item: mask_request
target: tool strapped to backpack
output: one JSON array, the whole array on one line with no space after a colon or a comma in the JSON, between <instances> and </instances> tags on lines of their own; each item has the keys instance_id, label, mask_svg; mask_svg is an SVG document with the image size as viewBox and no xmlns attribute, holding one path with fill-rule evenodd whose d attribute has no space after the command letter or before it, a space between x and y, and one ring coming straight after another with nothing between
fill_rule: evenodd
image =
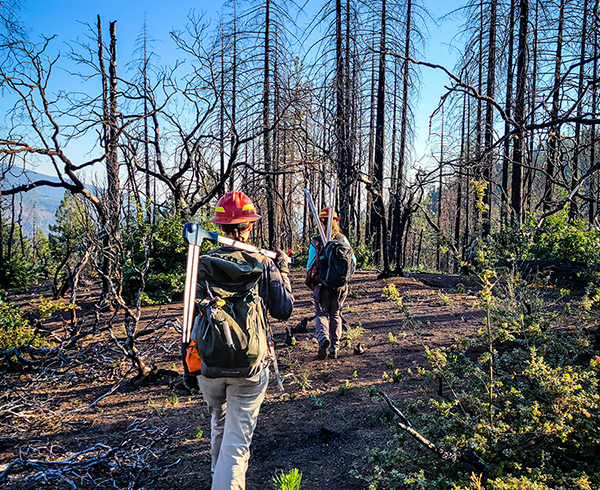
<instances>
[{"instance_id":1,"label":"tool strapped to backpack","mask_svg":"<svg viewBox=\"0 0 600 490\"><path fill-rule=\"evenodd\" d=\"M330 189L330 205L324 209L318 214L308 190L304 190L319 232L319 235L311 239L311 245L315 251L315 258L313 263L308 267L305 283L311 289L320 284L332 289L345 287L355 271L355 261L353 251L348 241L342 234L332 235L332 226L333 220L340 221L332 206L335 200L336 183L334 182ZM325 215L327 219L327 226L324 231L321 220Z\"/></svg>"},{"instance_id":2,"label":"tool strapped to backpack","mask_svg":"<svg viewBox=\"0 0 600 490\"><path fill-rule=\"evenodd\" d=\"M196 314L190 338L196 343L201 362L201 372L205 377L249 377L259 371L267 353L267 329L263 304L258 292L258 282L263 272L263 265L256 257L243 251L224 252L219 249L199 257L198 272L199 288L195 305Z\"/></svg>"},{"instance_id":3,"label":"tool strapped to backpack","mask_svg":"<svg viewBox=\"0 0 600 490\"><path fill-rule=\"evenodd\" d=\"M325 246L319 259L319 275L321 283L325 286L331 288L341 288L347 284L355 271L355 267L353 259L353 250L344 235L338 234L335 238L329 241Z\"/></svg>"},{"instance_id":4,"label":"tool strapped to backpack","mask_svg":"<svg viewBox=\"0 0 600 490\"><path fill-rule=\"evenodd\" d=\"M184 229L184 236L190 244L184 301L182 348L185 376L203 375L209 377L248 377L259 371L262 366L271 361L279 389L283 389L277 366L271 334L266 321L266 314L262 299L258 293L258 282L262 276L264 268L259 254L267 255L273 252L253 248L255 253L239 250L223 252L220 248L199 257L200 243L206 238L188 223ZM197 294L197 279L200 287Z\"/></svg>"}]
</instances>

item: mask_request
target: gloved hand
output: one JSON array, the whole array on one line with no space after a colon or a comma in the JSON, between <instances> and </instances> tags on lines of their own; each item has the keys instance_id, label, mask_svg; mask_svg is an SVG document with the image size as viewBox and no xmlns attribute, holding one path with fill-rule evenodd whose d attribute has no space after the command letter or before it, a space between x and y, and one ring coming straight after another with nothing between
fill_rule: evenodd
<instances>
[{"instance_id":1,"label":"gloved hand","mask_svg":"<svg viewBox=\"0 0 600 490\"><path fill-rule=\"evenodd\" d=\"M291 259L286 253L281 250L277 250L276 255L277 253L277 255L274 261L280 272L285 273L289 273L289 267L288 267L291 261Z\"/></svg>"}]
</instances>

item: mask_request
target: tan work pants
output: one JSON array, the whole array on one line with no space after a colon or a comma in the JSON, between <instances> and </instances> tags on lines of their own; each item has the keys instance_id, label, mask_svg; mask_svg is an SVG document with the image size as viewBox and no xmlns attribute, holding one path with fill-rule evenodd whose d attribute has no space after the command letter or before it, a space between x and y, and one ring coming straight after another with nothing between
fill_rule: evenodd
<instances>
[{"instance_id":1,"label":"tan work pants","mask_svg":"<svg viewBox=\"0 0 600 490\"><path fill-rule=\"evenodd\" d=\"M251 378L218 378L212 379L202 376L198 376L199 384L211 414L211 445L212 471L213 477L211 490L245 490L245 479L250 453L250 445L261 405L267 389L269 376L267 367L257 374Z\"/></svg>"}]
</instances>

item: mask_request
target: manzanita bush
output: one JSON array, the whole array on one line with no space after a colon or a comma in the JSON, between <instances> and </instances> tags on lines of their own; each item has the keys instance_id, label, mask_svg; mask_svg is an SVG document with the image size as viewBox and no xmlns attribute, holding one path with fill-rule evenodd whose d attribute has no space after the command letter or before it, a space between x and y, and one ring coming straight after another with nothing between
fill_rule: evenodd
<instances>
[{"instance_id":1,"label":"manzanita bush","mask_svg":"<svg viewBox=\"0 0 600 490\"><path fill-rule=\"evenodd\" d=\"M423 447L403 431L398 430L395 436L395 449L390 451L372 450L370 456L374 471L367 477L372 489L394 488L469 489L573 489L590 490L600 485L600 399L598 388L600 373L600 359L592 344L600 301L600 294L594 289L579 302L580 308L566 315L558 299L544 291L533 289L518 279L486 268L478 275L483 286L478 303L486 312L485 325L478 340L460 340L453 346L425 350L428 366L417 368L420 376L441 379L442 395L428 400L413 400L405 404L405 412L417 431L438 447L447 449L449 454L466 455L473 464L441 458ZM383 292L405 315L405 322L418 334L421 326L410 314L396 288L390 285Z\"/></svg>"}]
</instances>

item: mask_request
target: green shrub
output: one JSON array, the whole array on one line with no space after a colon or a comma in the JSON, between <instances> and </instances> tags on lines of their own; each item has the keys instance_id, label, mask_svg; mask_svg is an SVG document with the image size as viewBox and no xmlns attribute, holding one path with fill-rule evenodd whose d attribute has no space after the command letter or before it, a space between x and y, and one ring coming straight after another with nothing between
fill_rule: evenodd
<instances>
[{"instance_id":1,"label":"green shrub","mask_svg":"<svg viewBox=\"0 0 600 490\"><path fill-rule=\"evenodd\" d=\"M518 228L508 227L501 232L493 234L487 245L490 261L497 264L504 264L516 260L523 259L526 255L531 240L530 236L526 235Z\"/></svg>"},{"instance_id":2,"label":"green shrub","mask_svg":"<svg viewBox=\"0 0 600 490\"><path fill-rule=\"evenodd\" d=\"M353 250L357 261L356 268L361 270L375 267L373 256L373 253L367 244L363 242L359 243L352 243Z\"/></svg>"},{"instance_id":3,"label":"green shrub","mask_svg":"<svg viewBox=\"0 0 600 490\"><path fill-rule=\"evenodd\" d=\"M95 250L93 243L98 232L90 211L87 207L82 196L66 192L55 214L55 223L49 226L48 241L48 253L50 257L45 262L45 266L48 276L56 276L57 282L61 283L69 280L72 271L84 256L88 249ZM90 264L83 268L82 274L89 276L95 275Z\"/></svg>"},{"instance_id":4,"label":"green shrub","mask_svg":"<svg viewBox=\"0 0 600 490\"><path fill-rule=\"evenodd\" d=\"M145 292L149 299L150 297L154 304L165 304L171 302L175 293L183 291L185 286L185 271L174 274L164 273L149 274L146 280L146 287Z\"/></svg>"},{"instance_id":5,"label":"green shrub","mask_svg":"<svg viewBox=\"0 0 600 490\"><path fill-rule=\"evenodd\" d=\"M594 264L600 260L600 234L586 222L579 220L569 220L568 208L564 210L546 218L541 226L533 231L526 252L527 258L546 259L552 259L560 261L582 261ZM532 228L534 222L529 224Z\"/></svg>"},{"instance_id":6,"label":"green shrub","mask_svg":"<svg viewBox=\"0 0 600 490\"><path fill-rule=\"evenodd\" d=\"M600 468L597 463L600 444L600 356L592 349L581 319L565 330L564 319L555 315L559 305L545 301L525 285L508 276L504 288L491 294L491 284L496 282L494 273L482 276L484 287L479 299L489 320L477 345L462 342L450 347L426 349L428 368L420 368L420 375L431 378L443 378L446 397L431 398L428 408L408 413L415 429L438 447L478 463L474 466L465 462L445 460L429 452L400 430L395 435L395 449L371 452L369 458L374 471L366 477L372 488L467 489L548 489L574 490L597 488L600 484ZM401 303L397 307L406 314L405 323L418 331L418 323Z\"/></svg>"},{"instance_id":7,"label":"green shrub","mask_svg":"<svg viewBox=\"0 0 600 490\"><path fill-rule=\"evenodd\" d=\"M4 351L15 348L28 342L34 337L34 330L23 317L21 309L17 306L0 299L0 351Z\"/></svg>"},{"instance_id":8,"label":"green shrub","mask_svg":"<svg viewBox=\"0 0 600 490\"><path fill-rule=\"evenodd\" d=\"M29 285L37 280L36 269L33 258L31 243L29 239L23 235L23 231L18 224L14 224L12 234L11 231L11 225L7 220L3 220L0 237L3 253L2 267L0 269L0 287L5 288L19 288Z\"/></svg>"},{"instance_id":9,"label":"green shrub","mask_svg":"<svg viewBox=\"0 0 600 490\"><path fill-rule=\"evenodd\" d=\"M282 470L277 476L273 477L273 485L275 490L299 490L302 478L302 474L297 468L293 468L287 475Z\"/></svg>"},{"instance_id":10,"label":"green shrub","mask_svg":"<svg viewBox=\"0 0 600 490\"><path fill-rule=\"evenodd\" d=\"M165 213L158 215L153 223L146 222L142 212L128 223L123 238L125 248L128 252L123 269L123 293L127 302L134 303L141 286L141 271L147 257L150 265L145 273L145 286L142 298L143 304L163 304L171 302L175 294L183 292L185 285L185 270L188 247L182 236L184 221L181 217L175 217ZM205 252L216 246L210 242L206 241L202 245L201 251ZM214 229L214 225L203 222L202 226L207 229Z\"/></svg>"},{"instance_id":11,"label":"green shrub","mask_svg":"<svg viewBox=\"0 0 600 490\"><path fill-rule=\"evenodd\" d=\"M318 409L322 408L322 400L315 395L313 394L310 395L310 400L311 408L314 409Z\"/></svg>"},{"instance_id":12,"label":"green shrub","mask_svg":"<svg viewBox=\"0 0 600 490\"><path fill-rule=\"evenodd\" d=\"M25 317L22 310L16 305L5 300L3 296L0 296L0 351L6 351L23 345L29 343L35 347L46 345L47 343L43 338L35 333L35 329ZM29 315L32 318L38 318L40 322L51 317L56 311L72 309L72 305L66 305L58 301L46 300L40 297L40 301L31 301L32 308Z\"/></svg>"},{"instance_id":13,"label":"green shrub","mask_svg":"<svg viewBox=\"0 0 600 490\"><path fill-rule=\"evenodd\" d=\"M35 277L33 273L34 269L33 263L26 257L20 254L17 254L4 263L4 273L6 278L3 282L2 286L8 288L20 288L28 285L35 281Z\"/></svg>"}]
</instances>

